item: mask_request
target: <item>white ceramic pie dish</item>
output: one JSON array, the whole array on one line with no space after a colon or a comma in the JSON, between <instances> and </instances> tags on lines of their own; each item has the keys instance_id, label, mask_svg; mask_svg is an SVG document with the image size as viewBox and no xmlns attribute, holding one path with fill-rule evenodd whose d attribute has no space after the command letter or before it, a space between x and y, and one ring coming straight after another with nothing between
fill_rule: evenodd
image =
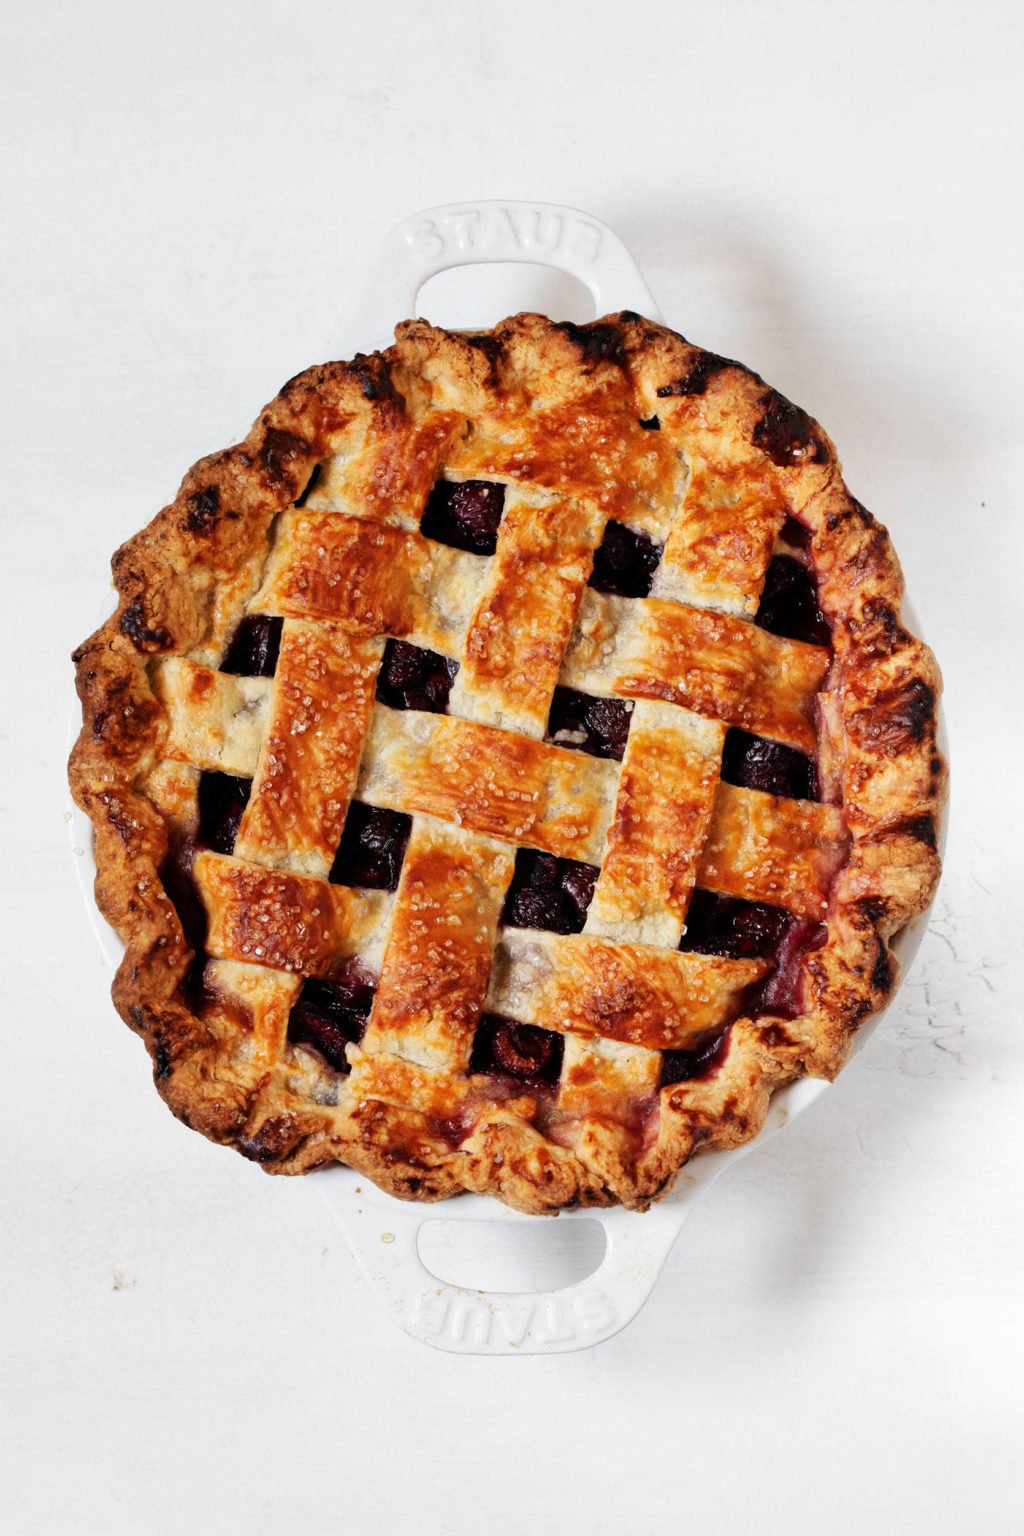
<instances>
[{"instance_id":1,"label":"white ceramic pie dish","mask_svg":"<svg viewBox=\"0 0 1024 1536\"><path fill-rule=\"evenodd\" d=\"M761 1144L822 1095L828 1083L804 1078L775 1094L761 1135L736 1150L699 1156L683 1169L674 1192L643 1215L619 1209L561 1213L560 1222L597 1221L603 1229L606 1252L593 1272L575 1283L552 1290L490 1291L440 1280L424 1263L420 1250L424 1225L438 1221L463 1223L471 1246L460 1245L465 1263L487 1256L488 1236L513 1223L545 1226L559 1242L566 1228L545 1218L523 1216L485 1197L464 1195L439 1205L408 1204L383 1193L358 1174L339 1166L319 1171L313 1182L344 1231L362 1274L389 1314L410 1335L445 1351L475 1354L555 1353L586 1348L613 1336L638 1315L695 1201L729 1164ZM366 287L333 351L340 357L388 345L395 320L416 314L419 291L430 278L451 268L518 262L550 267L579 280L591 292L596 316L628 308L660 321L661 315L635 262L613 231L592 216L557 205L517 202L480 202L427 209L395 227L374 254ZM76 865L93 926L107 961L116 968L124 949L95 906L91 824L72 804L70 823ZM892 946L905 977L928 924L925 913L898 935ZM860 1031L854 1050L861 1050L884 1016L879 1014ZM71 718L71 741L78 734L80 715L76 699ZM915 614L906 604L907 625L920 636Z\"/></svg>"}]
</instances>

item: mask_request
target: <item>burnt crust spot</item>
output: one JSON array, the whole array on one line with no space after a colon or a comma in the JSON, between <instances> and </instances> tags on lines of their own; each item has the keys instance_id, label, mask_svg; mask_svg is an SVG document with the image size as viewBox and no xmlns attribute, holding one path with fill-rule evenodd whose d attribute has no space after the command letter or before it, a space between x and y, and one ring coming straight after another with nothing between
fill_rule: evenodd
<instances>
[{"instance_id":1,"label":"burnt crust spot","mask_svg":"<svg viewBox=\"0 0 1024 1536\"><path fill-rule=\"evenodd\" d=\"M629 365L621 330L616 324L598 321L582 326L569 322L558 322L554 328L565 336L578 350L585 365L593 367L601 363L608 362L624 368Z\"/></svg>"},{"instance_id":2,"label":"burnt crust spot","mask_svg":"<svg viewBox=\"0 0 1024 1536\"><path fill-rule=\"evenodd\" d=\"M828 450L815 424L805 411L774 390L769 390L762 399L763 413L754 428L751 442L780 467L791 467L807 463L822 464L828 461Z\"/></svg>"},{"instance_id":3,"label":"burnt crust spot","mask_svg":"<svg viewBox=\"0 0 1024 1536\"><path fill-rule=\"evenodd\" d=\"M914 677L901 686L880 692L872 706L859 712L849 723L849 728L859 741L890 757L897 756L922 744L934 728L937 703L935 690L920 677Z\"/></svg>"},{"instance_id":4,"label":"burnt crust spot","mask_svg":"<svg viewBox=\"0 0 1024 1536\"><path fill-rule=\"evenodd\" d=\"M836 531L843 523L856 520L867 530L871 531L879 527L877 520L870 511L857 500L847 494L846 506L827 512L824 521L825 529L831 533Z\"/></svg>"},{"instance_id":5,"label":"burnt crust spot","mask_svg":"<svg viewBox=\"0 0 1024 1536\"><path fill-rule=\"evenodd\" d=\"M700 396L705 394L710 384L718 374L728 369L734 369L762 383L759 376L739 362L710 352L702 352L685 373L656 390L657 398Z\"/></svg>"},{"instance_id":6,"label":"burnt crust spot","mask_svg":"<svg viewBox=\"0 0 1024 1536\"><path fill-rule=\"evenodd\" d=\"M152 697L139 697L133 692L132 681L128 676L109 678L100 696L102 703L97 705L90 711L86 704L86 717L93 742L102 745L106 754L117 757L133 755L137 747L148 740L153 720L160 713L160 707ZM95 675L85 674L88 696L98 687Z\"/></svg>"},{"instance_id":7,"label":"burnt crust spot","mask_svg":"<svg viewBox=\"0 0 1024 1536\"><path fill-rule=\"evenodd\" d=\"M901 821L892 831L911 837L915 841L932 850L937 850L937 834L934 816L926 813L919 816Z\"/></svg>"},{"instance_id":8,"label":"burnt crust spot","mask_svg":"<svg viewBox=\"0 0 1024 1536\"><path fill-rule=\"evenodd\" d=\"M503 355L503 348L497 336L489 332L463 333L462 338L468 347L481 354L486 359L488 370L486 377L488 385L497 383L499 366Z\"/></svg>"},{"instance_id":9,"label":"burnt crust spot","mask_svg":"<svg viewBox=\"0 0 1024 1536\"><path fill-rule=\"evenodd\" d=\"M293 480L300 465L310 453L311 445L307 440L292 433L272 426L268 426L259 453L265 484L275 488Z\"/></svg>"},{"instance_id":10,"label":"burnt crust spot","mask_svg":"<svg viewBox=\"0 0 1024 1536\"><path fill-rule=\"evenodd\" d=\"M304 1137L304 1133L288 1115L268 1117L253 1135L239 1138L236 1144L240 1152L252 1161L262 1164L278 1162L288 1155Z\"/></svg>"},{"instance_id":11,"label":"burnt crust spot","mask_svg":"<svg viewBox=\"0 0 1024 1536\"><path fill-rule=\"evenodd\" d=\"M857 626L859 642L872 657L882 657L894 655L906 641L907 637L894 608L882 598L869 598L862 605L860 621Z\"/></svg>"},{"instance_id":12,"label":"burnt crust spot","mask_svg":"<svg viewBox=\"0 0 1024 1536\"><path fill-rule=\"evenodd\" d=\"M762 1044L767 1048L773 1050L781 1050L791 1048L794 1043L789 1033L776 1021L758 1024L757 1034Z\"/></svg>"},{"instance_id":13,"label":"burnt crust spot","mask_svg":"<svg viewBox=\"0 0 1024 1536\"><path fill-rule=\"evenodd\" d=\"M386 401L399 399L393 381L389 364L381 354L368 355L357 353L348 366L349 373L359 383L364 399L373 402Z\"/></svg>"},{"instance_id":14,"label":"burnt crust spot","mask_svg":"<svg viewBox=\"0 0 1024 1536\"><path fill-rule=\"evenodd\" d=\"M125 609L119 621L119 628L122 634L141 650L153 651L170 649L173 644L173 638L166 628L159 626L150 627L147 622L147 617L142 598L137 596Z\"/></svg>"},{"instance_id":15,"label":"burnt crust spot","mask_svg":"<svg viewBox=\"0 0 1024 1536\"><path fill-rule=\"evenodd\" d=\"M208 485L201 490L190 494L186 500L186 514L182 525L186 532L205 534L216 524L220 506L220 492L216 485Z\"/></svg>"},{"instance_id":16,"label":"burnt crust spot","mask_svg":"<svg viewBox=\"0 0 1024 1536\"><path fill-rule=\"evenodd\" d=\"M885 944L880 942L879 950L874 963L871 976L871 986L876 992L887 993L892 986L894 978L894 971L892 961L888 950Z\"/></svg>"},{"instance_id":17,"label":"burnt crust spot","mask_svg":"<svg viewBox=\"0 0 1024 1536\"><path fill-rule=\"evenodd\" d=\"M166 1044L162 1040L158 1039L153 1042L152 1051L154 1081L165 1081L173 1072L173 1057ZM144 1029L144 1025L140 1023L140 1030Z\"/></svg>"}]
</instances>

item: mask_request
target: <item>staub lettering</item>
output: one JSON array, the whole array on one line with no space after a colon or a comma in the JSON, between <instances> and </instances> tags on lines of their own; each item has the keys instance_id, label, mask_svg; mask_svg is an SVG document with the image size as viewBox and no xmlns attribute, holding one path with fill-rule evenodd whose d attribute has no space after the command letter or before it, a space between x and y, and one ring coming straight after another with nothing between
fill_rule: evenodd
<instances>
[{"instance_id":1,"label":"staub lettering","mask_svg":"<svg viewBox=\"0 0 1024 1536\"><path fill-rule=\"evenodd\" d=\"M550 258L559 256L577 265L590 265L597 259L602 243L602 230L587 220L536 206L500 204L479 208L456 209L426 220L406 236L408 244L418 256L430 259L485 255L493 259L521 259L533 254Z\"/></svg>"},{"instance_id":2,"label":"staub lettering","mask_svg":"<svg viewBox=\"0 0 1024 1536\"><path fill-rule=\"evenodd\" d=\"M610 1298L601 1290L588 1290L568 1298L544 1294L533 1298L484 1299L449 1291L420 1293L413 1304L411 1331L424 1339L470 1349L502 1351L521 1346L531 1334L536 1342L549 1345L565 1345L580 1341L591 1343L616 1331L618 1320Z\"/></svg>"}]
</instances>

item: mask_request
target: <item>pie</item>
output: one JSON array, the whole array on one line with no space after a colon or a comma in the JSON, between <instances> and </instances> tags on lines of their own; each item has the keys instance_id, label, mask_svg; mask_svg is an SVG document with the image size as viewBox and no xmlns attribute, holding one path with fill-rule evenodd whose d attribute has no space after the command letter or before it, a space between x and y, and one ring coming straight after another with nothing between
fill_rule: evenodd
<instances>
[{"instance_id":1,"label":"pie","mask_svg":"<svg viewBox=\"0 0 1024 1536\"><path fill-rule=\"evenodd\" d=\"M98 904L127 946L112 992L118 1011L147 1044L159 1093L183 1121L279 1174L344 1162L396 1195L426 1200L477 1190L530 1213L619 1203L640 1210L665 1192L695 1150L736 1146L759 1131L772 1091L801 1075L834 1076L861 1025L888 1001L897 979L890 941L933 897L946 768L936 742L939 677L932 654L901 622L902 577L887 532L846 490L832 445L818 424L748 370L628 311L581 327L523 313L486 332L450 332L410 320L387 351L312 368L286 384L241 444L199 462L175 500L113 557L118 610L75 654L84 725L69 767L74 796L94 823Z\"/></svg>"}]
</instances>

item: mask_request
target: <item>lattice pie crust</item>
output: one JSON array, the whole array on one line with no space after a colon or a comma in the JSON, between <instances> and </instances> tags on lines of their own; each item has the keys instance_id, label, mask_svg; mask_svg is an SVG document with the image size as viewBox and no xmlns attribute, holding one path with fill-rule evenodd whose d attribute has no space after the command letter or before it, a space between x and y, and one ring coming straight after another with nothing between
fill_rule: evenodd
<instances>
[{"instance_id":1,"label":"lattice pie crust","mask_svg":"<svg viewBox=\"0 0 1024 1536\"><path fill-rule=\"evenodd\" d=\"M428 1200L476 1189L530 1212L619 1202L639 1209L664 1192L695 1149L735 1145L758 1131L772 1090L801 1074L835 1075L860 1023L885 1003L897 980L889 939L930 901L937 877L936 824L946 773L936 746L937 669L929 651L900 624L901 575L886 531L846 492L832 445L814 422L747 370L625 313L581 328L523 314L484 334L457 334L409 321L386 353L311 369L288 383L242 444L196 464L173 503L114 557L118 612L75 653L85 724L70 765L72 791L95 825L98 905L128 946L113 989L118 1011L148 1044L158 1089L179 1118L279 1173L344 1161L398 1195ZM766 573L780 554L816 581L824 645L771 632L761 621ZM808 763L812 796L770 792L724 776L730 741L750 737ZM696 891L717 910L778 915L777 949L691 944ZM403 709L380 685L397 642L435 655L448 703ZM615 524L652 556L646 595L626 595L593 576ZM464 484L501 516L490 540L446 538L436 488ZM360 828L395 829L391 880L337 876L339 850ZM522 922L549 898L516 884L568 873L583 925ZM556 723L552 704L582 696L619 725L614 750ZM308 1023L342 985L363 1018L333 1049ZM238 793L235 817L207 836L203 796ZM280 653L248 667L229 662L244 630Z\"/></svg>"}]
</instances>

